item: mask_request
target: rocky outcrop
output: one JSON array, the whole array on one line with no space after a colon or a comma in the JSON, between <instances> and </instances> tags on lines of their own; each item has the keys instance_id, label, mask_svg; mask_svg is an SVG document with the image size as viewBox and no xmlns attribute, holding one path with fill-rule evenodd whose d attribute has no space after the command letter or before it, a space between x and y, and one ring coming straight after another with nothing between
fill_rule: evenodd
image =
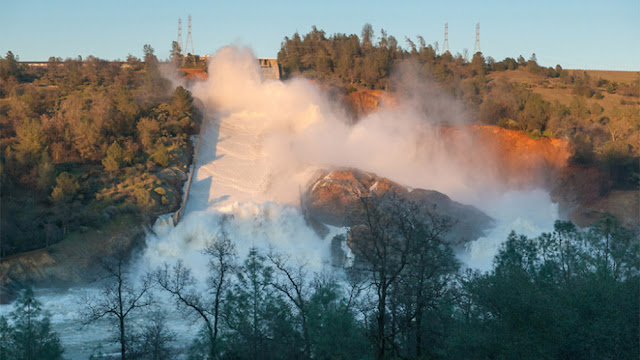
<instances>
[{"instance_id":1,"label":"rocky outcrop","mask_svg":"<svg viewBox=\"0 0 640 360\"><path fill-rule=\"evenodd\" d=\"M181 186L187 179L187 174L183 171L176 167L166 168L159 172L157 175L159 179L175 187Z\"/></svg>"},{"instance_id":2,"label":"rocky outcrop","mask_svg":"<svg viewBox=\"0 0 640 360\"><path fill-rule=\"evenodd\" d=\"M385 178L378 177L374 174L351 169L320 172L303 197L304 206L308 211L310 217L322 223L334 226L350 226L360 207L360 196L367 196L371 193L378 195L395 192L399 194L404 194L408 191L403 187Z\"/></svg>"},{"instance_id":3,"label":"rocky outcrop","mask_svg":"<svg viewBox=\"0 0 640 360\"><path fill-rule=\"evenodd\" d=\"M346 95L346 102L355 114L357 118L377 110L381 104L382 92L373 90L361 90L350 93Z\"/></svg>"},{"instance_id":4,"label":"rocky outcrop","mask_svg":"<svg viewBox=\"0 0 640 360\"><path fill-rule=\"evenodd\" d=\"M380 197L392 194L415 205L419 215L427 221L430 214L434 214L450 218L453 222L453 226L444 239L453 245L460 245L473 240L483 235L483 231L492 224L492 219L481 211L471 206L461 204L454 201L444 194L432 190L414 189L410 190L388 179L366 172L354 169L342 169L338 170L320 172L303 195L303 208L308 218L312 221L334 226L355 226L361 222L363 209L362 199L373 195Z\"/></svg>"},{"instance_id":5,"label":"rocky outcrop","mask_svg":"<svg viewBox=\"0 0 640 360\"><path fill-rule=\"evenodd\" d=\"M357 119L361 117L374 112L384 105L387 106L395 106L397 103L396 99L388 93L380 90L359 90L350 93L345 96L344 100Z\"/></svg>"},{"instance_id":6,"label":"rocky outcrop","mask_svg":"<svg viewBox=\"0 0 640 360\"><path fill-rule=\"evenodd\" d=\"M620 221L621 225L640 234L640 191L636 190L614 190L603 196L597 198L590 202L585 203L581 203L568 214L567 218L576 224L582 227L589 226L602 219L603 215L607 213L614 215Z\"/></svg>"},{"instance_id":7,"label":"rocky outcrop","mask_svg":"<svg viewBox=\"0 0 640 360\"><path fill-rule=\"evenodd\" d=\"M493 221L490 217L480 210L472 206L461 204L450 199L447 195L433 190L414 189L405 196L408 200L417 205L421 213L425 216L430 212L445 216L453 220L453 225L451 231L444 236L451 244L460 245L476 239L483 235L483 231L492 225Z\"/></svg>"}]
</instances>

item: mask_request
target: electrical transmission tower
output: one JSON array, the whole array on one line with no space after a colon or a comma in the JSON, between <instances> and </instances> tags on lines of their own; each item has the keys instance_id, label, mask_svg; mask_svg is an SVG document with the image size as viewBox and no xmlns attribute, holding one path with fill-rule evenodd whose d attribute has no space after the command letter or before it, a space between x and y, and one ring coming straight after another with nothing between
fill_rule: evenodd
<instances>
[{"instance_id":1,"label":"electrical transmission tower","mask_svg":"<svg viewBox=\"0 0 640 360\"><path fill-rule=\"evenodd\" d=\"M476 37L474 49L474 54L480 52L481 52L480 43L480 25L478 22L476 25Z\"/></svg>"},{"instance_id":2,"label":"electrical transmission tower","mask_svg":"<svg viewBox=\"0 0 640 360\"><path fill-rule=\"evenodd\" d=\"M180 49L181 52L183 48L182 37L182 25L181 18L179 18L178 21L178 34L177 43Z\"/></svg>"},{"instance_id":3,"label":"electrical transmission tower","mask_svg":"<svg viewBox=\"0 0 640 360\"><path fill-rule=\"evenodd\" d=\"M189 15L188 18L188 33L185 45L185 52L188 54L195 55L195 54L192 37L192 26L191 15Z\"/></svg>"},{"instance_id":4,"label":"electrical transmission tower","mask_svg":"<svg viewBox=\"0 0 640 360\"><path fill-rule=\"evenodd\" d=\"M443 45L442 54L443 54L450 51L449 47L448 38L448 23L445 23L444 44L443 42Z\"/></svg>"}]
</instances>

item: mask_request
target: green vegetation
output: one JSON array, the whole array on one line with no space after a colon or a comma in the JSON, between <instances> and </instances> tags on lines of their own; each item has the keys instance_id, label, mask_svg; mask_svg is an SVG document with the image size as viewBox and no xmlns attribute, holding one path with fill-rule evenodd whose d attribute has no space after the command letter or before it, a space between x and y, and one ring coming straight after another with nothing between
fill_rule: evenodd
<instances>
[{"instance_id":1,"label":"green vegetation","mask_svg":"<svg viewBox=\"0 0 640 360\"><path fill-rule=\"evenodd\" d=\"M523 131L533 138L545 136L561 138L571 141L575 155L573 159L578 165L600 167L608 176L614 188L637 188L640 169L640 114L634 104L640 103L640 74L633 81L623 82L592 78L588 72L569 72L560 66L545 68L538 64L534 53L527 62L521 55L517 60L508 58L498 62L480 53L473 54L470 62L467 54L437 53L437 46L427 45L421 36L416 41L406 38L407 48L402 48L394 37L381 30L380 37L376 39L372 26L368 24L363 27L361 36L341 34L329 36L314 27L308 34L302 36L297 33L283 41L278 57L285 77L300 75L333 83L345 88L347 92L363 89L382 89L395 90L391 75L400 63L408 62L414 65L424 77L430 79L444 92L452 95L464 106L470 118L482 123ZM607 96L619 98L614 104Z\"/></svg>"},{"instance_id":2,"label":"green vegetation","mask_svg":"<svg viewBox=\"0 0 640 360\"><path fill-rule=\"evenodd\" d=\"M188 53L184 55L180 46L175 40L172 43L170 59L169 60L172 65L178 68L193 68L206 69L207 64L206 59L194 54Z\"/></svg>"},{"instance_id":3,"label":"green vegetation","mask_svg":"<svg viewBox=\"0 0 640 360\"><path fill-rule=\"evenodd\" d=\"M103 61L94 57L62 60L51 57L46 67L23 67L11 52L0 60L0 161L2 224L0 256L5 256L41 248L57 242L74 232L101 228L120 214L133 213L147 217L175 210L179 204L183 174L191 160L191 148L188 136L196 131L198 117L190 93L182 87L171 89L169 83L160 75L159 64L150 45L145 47L144 63L131 56L124 63Z\"/></svg>"},{"instance_id":4,"label":"green vegetation","mask_svg":"<svg viewBox=\"0 0 640 360\"><path fill-rule=\"evenodd\" d=\"M592 359L605 358L632 359L640 349L637 337L639 313L638 291L640 284L638 277L640 262L637 238L619 226L614 218L606 217L587 233L579 232L571 223L558 221L552 234L542 234L539 238L531 239L512 233L503 245L495 259L493 271L487 274L472 274L462 282L462 291L472 305L462 314L461 333L453 339L452 347L461 353L473 352L477 358L561 358Z\"/></svg>"},{"instance_id":5,"label":"green vegetation","mask_svg":"<svg viewBox=\"0 0 640 360\"><path fill-rule=\"evenodd\" d=\"M32 289L27 289L15 303L15 310L10 313L8 319L0 315L0 359L7 360L57 360L62 359L63 350L58 335L51 330L49 315L42 310L42 306L35 298Z\"/></svg>"}]
</instances>

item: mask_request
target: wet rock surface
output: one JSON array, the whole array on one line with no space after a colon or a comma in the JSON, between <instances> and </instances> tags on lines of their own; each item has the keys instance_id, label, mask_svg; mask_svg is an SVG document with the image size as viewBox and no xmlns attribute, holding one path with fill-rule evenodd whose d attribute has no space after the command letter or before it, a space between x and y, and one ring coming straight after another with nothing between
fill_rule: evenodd
<instances>
[{"instance_id":1,"label":"wet rock surface","mask_svg":"<svg viewBox=\"0 0 640 360\"><path fill-rule=\"evenodd\" d=\"M328 225L341 227L345 226L353 227L361 224L363 208L362 203L363 199L372 196L396 196L401 200L414 205L419 217L428 222L432 214L449 218L453 224L451 229L445 236L445 240L455 246L474 240L483 235L483 231L493 225L493 220L475 207L458 203L452 200L446 195L433 190L415 189L410 190L386 178L355 169L342 169L331 171L323 171L319 173L315 181L310 184L303 196L303 208L308 218L312 221Z\"/></svg>"}]
</instances>

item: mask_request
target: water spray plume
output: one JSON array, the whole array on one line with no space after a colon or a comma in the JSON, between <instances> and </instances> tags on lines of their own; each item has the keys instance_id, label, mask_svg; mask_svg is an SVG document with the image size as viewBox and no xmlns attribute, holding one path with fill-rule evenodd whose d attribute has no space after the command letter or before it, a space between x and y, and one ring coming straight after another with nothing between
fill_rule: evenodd
<instances>
[{"instance_id":1,"label":"water spray plume","mask_svg":"<svg viewBox=\"0 0 640 360\"><path fill-rule=\"evenodd\" d=\"M523 213L512 210L507 222L511 224L527 218L527 212L540 210L538 202L529 202L533 208L528 209L522 200L528 198L505 191L505 185L491 166L500 160L469 132L465 113L461 107L420 75L418 67L411 63L404 63L396 69L390 82L397 100L393 106L388 106L362 118L353 126L348 111L317 84L299 77L284 82L263 80L255 57L249 48L225 47L210 59L208 80L197 84L192 88L193 94L204 102L209 116L198 163L193 188L195 193L185 221L169 235L171 239L158 239L149 251L172 247L171 253L180 256L180 249L189 249L194 238L199 238L199 245L215 228L217 219L224 213L232 215L236 242L247 249L250 244L261 243L265 246L274 246L284 251L303 254L312 263L319 264L327 260L328 239L320 240L305 225L301 213L296 209L301 188L305 187L318 169L352 167L373 172L409 187L431 189L445 193L457 201L476 205L492 216L505 216L505 207L516 206L509 200L518 201ZM542 203L551 203L546 193L538 191L532 198L543 196ZM194 229L204 229L198 222L205 222L207 230L194 234ZM549 219L542 221L547 227L555 215L552 211Z\"/></svg>"}]
</instances>

